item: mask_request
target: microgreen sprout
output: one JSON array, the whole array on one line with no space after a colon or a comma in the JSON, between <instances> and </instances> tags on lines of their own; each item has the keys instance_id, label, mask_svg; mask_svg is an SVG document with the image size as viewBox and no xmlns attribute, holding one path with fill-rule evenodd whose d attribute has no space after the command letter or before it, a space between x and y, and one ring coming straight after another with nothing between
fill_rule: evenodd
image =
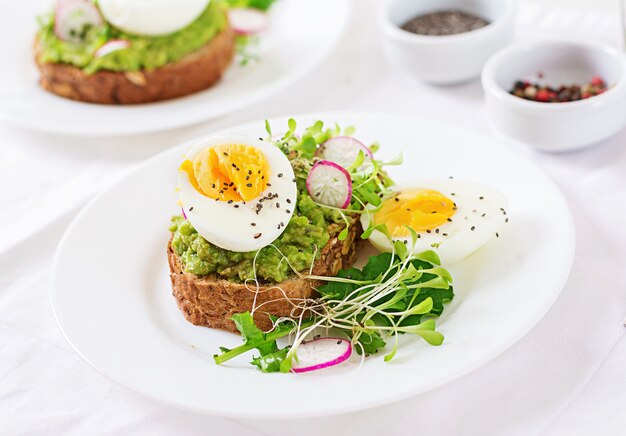
<instances>
[{"instance_id":1,"label":"microgreen sprout","mask_svg":"<svg viewBox=\"0 0 626 436\"><path fill-rule=\"evenodd\" d=\"M413 244L410 248L399 242L394 243L392 252L371 257L362 270L352 268L340 271L337 277L306 275L304 278L327 281L318 290L321 295L319 299L297 300L292 302L296 319L286 317L274 319L274 329L264 334L248 321L244 324L241 317L252 319L251 313L238 314L236 323L244 338L244 344L215 356L215 361L221 364L233 357L256 348L262 355L251 362L265 372L290 371L300 345L312 337L318 328L337 329L350 339L359 353L372 354L385 347L387 338L393 338L393 344L383 360L390 361L397 354L400 334L411 334L419 336L431 345L440 345L443 341L443 335L437 331L433 317L442 314L444 303L451 300L454 296L449 272L441 267L437 254L431 251L416 254L412 251L417 239L416 233L410 229ZM279 350L275 339L291 335L291 345ZM274 344L265 349L267 341Z\"/></svg>"}]
</instances>

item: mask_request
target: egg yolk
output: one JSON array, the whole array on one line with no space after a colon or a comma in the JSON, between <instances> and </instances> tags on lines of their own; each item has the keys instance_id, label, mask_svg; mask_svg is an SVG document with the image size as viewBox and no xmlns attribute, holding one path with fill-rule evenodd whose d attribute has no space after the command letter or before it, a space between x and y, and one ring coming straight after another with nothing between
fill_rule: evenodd
<instances>
[{"instance_id":1,"label":"egg yolk","mask_svg":"<svg viewBox=\"0 0 626 436\"><path fill-rule=\"evenodd\" d=\"M239 144L213 146L197 154L193 161L188 159L183 162L179 169L187 173L190 182L198 192L210 198L226 201L248 201L258 197L266 188L270 173L268 163L263 153L257 148L252 146Z\"/></svg>"},{"instance_id":2,"label":"egg yolk","mask_svg":"<svg viewBox=\"0 0 626 436\"><path fill-rule=\"evenodd\" d=\"M410 236L407 226L418 232L431 230L449 221L456 211L455 203L438 191L427 189L405 190L393 198L386 200L378 211L373 215L374 225L385 224L391 236L399 237Z\"/></svg>"}]
</instances>

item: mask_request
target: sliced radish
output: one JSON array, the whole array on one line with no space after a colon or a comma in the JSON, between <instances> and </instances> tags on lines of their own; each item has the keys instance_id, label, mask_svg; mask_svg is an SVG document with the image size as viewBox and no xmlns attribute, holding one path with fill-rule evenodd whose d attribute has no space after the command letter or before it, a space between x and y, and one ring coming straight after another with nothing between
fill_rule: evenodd
<instances>
[{"instance_id":1,"label":"sliced radish","mask_svg":"<svg viewBox=\"0 0 626 436\"><path fill-rule=\"evenodd\" d=\"M296 373L308 372L325 368L336 365L345 361L351 356L352 348L350 341L339 338L320 338L302 344L297 348L296 357L292 366L292 371Z\"/></svg>"},{"instance_id":2,"label":"sliced radish","mask_svg":"<svg viewBox=\"0 0 626 436\"><path fill-rule=\"evenodd\" d=\"M306 183L307 190L310 196L318 203L325 205L344 209L349 206L352 196L352 180L347 170L337 163L326 160L323 160L316 163L310 171L307 178Z\"/></svg>"},{"instance_id":3,"label":"sliced radish","mask_svg":"<svg viewBox=\"0 0 626 436\"><path fill-rule=\"evenodd\" d=\"M95 5L87 1L71 1L67 0L57 2L55 14L55 32L56 36L63 40L71 42L83 42L86 30L90 27L98 26L102 24L102 18L99 11Z\"/></svg>"},{"instance_id":4,"label":"sliced radish","mask_svg":"<svg viewBox=\"0 0 626 436\"><path fill-rule=\"evenodd\" d=\"M363 152L366 158L372 159L373 155L369 148L355 138L346 136L338 136L328 140L321 145L316 154L317 156L337 163L345 167L349 167L357 158L359 151Z\"/></svg>"},{"instance_id":5,"label":"sliced radish","mask_svg":"<svg viewBox=\"0 0 626 436\"><path fill-rule=\"evenodd\" d=\"M116 40L111 40L107 42L97 49L95 53L95 57L98 58L109 54L117 51L123 49L129 48L131 44L130 41L121 39L114 39Z\"/></svg>"},{"instance_id":6,"label":"sliced radish","mask_svg":"<svg viewBox=\"0 0 626 436\"><path fill-rule=\"evenodd\" d=\"M242 35L253 35L262 32L268 26L268 19L266 14L256 9L250 8L233 8L228 10L228 16L231 26L236 33Z\"/></svg>"}]
</instances>

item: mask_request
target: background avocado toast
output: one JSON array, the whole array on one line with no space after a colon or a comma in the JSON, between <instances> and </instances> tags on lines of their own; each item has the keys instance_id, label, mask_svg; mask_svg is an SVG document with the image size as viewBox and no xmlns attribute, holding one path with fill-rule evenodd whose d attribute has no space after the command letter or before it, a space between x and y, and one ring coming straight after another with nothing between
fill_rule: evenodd
<instances>
[{"instance_id":1,"label":"background avocado toast","mask_svg":"<svg viewBox=\"0 0 626 436\"><path fill-rule=\"evenodd\" d=\"M208 88L217 82L232 61L235 51L235 35L229 24L226 14L226 8L221 1L210 1L197 18L183 28L171 33L160 35L140 35L119 29L102 18L96 4L86 0L70 2L58 1L55 12L40 18L40 29L36 36L34 47L36 65L40 72L40 85L45 89L62 97L86 102L104 104L135 104L170 99L190 94Z\"/></svg>"}]
</instances>

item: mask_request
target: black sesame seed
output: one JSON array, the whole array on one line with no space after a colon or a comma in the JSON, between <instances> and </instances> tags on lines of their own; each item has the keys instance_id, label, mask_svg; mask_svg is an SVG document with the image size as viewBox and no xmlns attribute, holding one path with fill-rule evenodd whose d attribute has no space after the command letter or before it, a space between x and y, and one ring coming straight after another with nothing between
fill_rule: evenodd
<instances>
[{"instance_id":1,"label":"black sesame seed","mask_svg":"<svg viewBox=\"0 0 626 436\"><path fill-rule=\"evenodd\" d=\"M250 170L248 170L248 175L252 175L252 171Z\"/></svg>"},{"instance_id":2,"label":"black sesame seed","mask_svg":"<svg viewBox=\"0 0 626 436\"><path fill-rule=\"evenodd\" d=\"M234 182L230 182L228 186L231 187L234 185Z\"/></svg>"},{"instance_id":3,"label":"black sesame seed","mask_svg":"<svg viewBox=\"0 0 626 436\"><path fill-rule=\"evenodd\" d=\"M286 199L287 203L291 204L291 200L290 199Z\"/></svg>"},{"instance_id":4,"label":"black sesame seed","mask_svg":"<svg viewBox=\"0 0 626 436\"><path fill-rule=\"evenodd\" d=\"M448 223L449 222L452 222L452 219L451 218L447 218Z\"/></svg>"},{"instance_id":5,"label":"black sesame seed","mask_svg":"<svg viewBox=\"0 0 626 436\"><path fill-rule=\"evenodd\" d=\"M397 202L399 202L400 201L398 197L396 197L393 199Z\"/></svg>"},{"instance_id":6,"label":"black sesame seed","mask_svg":"<svg viewBox=\"0 0 626 436\"><path fill-rule=\"evenodd\" d=\"M276 208L280 208L280 205L277 201L276 204Z\"/></svg>"},{"instance_id":7,"label":"black sesame seed","mask_svg":"<svg viewBox=\"0 0 626 436\"><path fill-rule=\"evenodd\" d=\"M338 340L337 343L339 345L340 345L344 342L342 340Z\"/></svg>"},{"instance_id":8,"label":"black sesame seed","mask_svg":"<svg viewBox=\"0 0 626 436\"><path fill-rule=\"evenodd\" d=\"M232 167L237 168L237 165L235 163L231 163Z\"/></svg>"},{"instance_id":9,"label":"black sesame seed","mask_svg":"<svg viewBox=\"0 0 626 436\"><path fill-rule=\"evenodd\" d=\"M288 209L286 209L286 213L288 214L292 212Z\"/></svg>"},{"instance_id":10,"label":"black sesame seed","mask_svg":"<svg viewBox=\"0 0 626 436\"><path fill-rule=\"evenodd\" d=\"M265 179L265 178L264 174L261 178L261 180Z\"/></svg>"},{"instance_id":11,"label":"black sesame seed","mask_svg":"<svg viewBox=\"0 0 626 436\"><path fill-rule=\"evenodd\" d=\"M261 237L262 233L258 233L254 235L254 239L257 239Z\"/></svg>"},{"instance_id":12,"label":"black sesame seed","mask_svg":"<svg viewBox=\"0 0 626 436\"><path fill-rule=\"evenodd\" d=\"M228 156L228 153L227 152L223 152L224 157L225 156Z\"/></svg>"},{"instance_id":13,"label":"black sesame seed","mask_svg":"<svg viewBox=\"0 0 626 436\"><path fill-rule=\"evenodd\" d=\"M475 229L475 226L473 226L469 229L472 231L476 230Z\"/></svg>"},{"instance_id":14,"label":"black sesame seed","mask_svg":"<svg viewBox=\"0 0 626 436\"><path fill-rule=\"evenodd\" d=\"M499 237L499 235L496 231L496 237Z\"/></svg>"},{"instance_id":15,"label":"black sesame seed","mask_svg":"<svg viewBox=\"0 0 626 436\"><path fill-rule=\"evenodd\" d=\"M250 176L246 176L245 180L249 180L250 178Z\"/></svg>"},{"instance_id":16,"label":"black sesame seed","mask_svg":"<svg viewBox=\"0 0 626 436\"><path fill-rule=\"evenodd\" d=\"M271 187L271 183L267 183L267 186L270 187Z\"/></svg>"},{"instance_id":17,"label":"black sesame seed","mask_svg":"<svg viewBox=\"0 0 626 436\"><path fill-rule=\"evenodd\" d=\"M437 233L438 234L440 230L438 227L436 230L435 228L435 233Z\"/></svg>"},{"instance_id":18,"label":"black sesame seed","mask_svg":"<svg viewBox=\"0 0 626 436\"><path fill-rule=\"evenodd\" d=\"M232 198L231 200L228 200L228 204L232 204L233 202Z\"/></svg>"},{"instance_id":19,"label":"black sesame seed","mask_svg":"<svg viewBox=\"0 0 626 436\"><path fill-rule=\"evenodd\" d=\"M276 176L280 178L283 177L283 173L280 173Z\"/></svg>"},{"instance_id":20,"label":"black sesame seed","mask_svg":"<svg viewBox=\"0 0 626 436\"><path fill-rule=\"evenodd\" d=\"M252 221L251 226L256 226L256 224L257 223L253 222Z\"/></svg>"},{"instance_id":21,"label":"black sesame seed","mask_svg":"<svg viewBox=\"0 0 626 436\"><path fill-rule=\"evenodd\" d=\"M431 233L431 230L426 230L427 233Z\"/></svg>"},{"instance_id":22,"label":"black sesame seed","mask_svg":"<svg viewBox=\"0 0 626 436\"><path fill-rule=\"evenodd\" d=\"M247 183L246 186L248 187L252 187L252 184L251 183Z\"/></svg>"},{"instance_id":23,"label":"black sesame seed","mask_svg":"<svg viewBox=\"0 0 626 436\"><path fill-rule=\"evenodd\" d=\"M480 195L479 200L483 200L484 198L485 197L481 196Z\"/></svg>"},{"instance_id":24,"label":"black sesame seed","mask_svg":"<svg viewBox=\"0 0 626 436\"><path fill-rule=\"evenodd\" d=\"M189 212L193 211L194 207L193 206L189 208Z\"/></svg>"},{"instance_id":25,"label":"black sesame seed","mask_svg":"<svg viewBox=\"0 0 626 436\"><path fill-rule=\"evenodd\" d=\"M509 222L509 218L506 218L505 221L505 223L508 223Z\"/></svg>"},{"instance_id":26,"label":"black sesame seed","mask_svg":"<svg viewBox=\"0 0 626 436\"><path fill-rule=\"evenodd\" d=\"M442 235L447 237L448 235L448 233L442 233Z\"/></svg>"},{"instance_id":27,"label":"black sesame seed","mask_svg":"<svg viewBox=\"0 0 626 436\"><path fill-rule=\"evenodd\" d=\"M417 237L418 239L422 237L421 236L420 234L417 234Z\"/></svg>"},{"instance_id":28,"label":"black sesame seed","mask_svg":"<svg viewBox=\"0 0 626 436\"><path fill-rule=\"evenodd\" d=\"M452 196L453 196L457 195L454 193L449 194Z\"/></svg>"},{"instance_id":29,"label":"black sesame seed","mask_svg":"<svg viewBox=\"0 0 626 436\"><path fill-rule=\"evenodd\" d=\"M212 183L211 187L214 188L216 187L215 183Z\"/></svg>"},{"instance_id":30,"label":"black sesame seed","mask_svg":"<svg viewBox=\"0 0 626 436\"><path fill-rule=\"evenodd\" d=\"M292 181L293 182L295 183L296 182L296 178L293 178Z\"/></svg>"},{"instance_id":31,"label":"black sesame seed","mask_svg":"<svg viewBox=\"0 0 626 436\"><path fill-rule=\"evenodd\" d=\"M239 206L240 205L236 204L235 203L234 208L239 208Z\"/></svg>"},{"instance_id":32,"label":"black sesame seed","mask_svg":"<svg viewBox=\"0 0 626 436\"><path fill-rule=\"evenodd\" d=\"M486 215L486 213L484 213L480 216L483 217L487 216Z\"/></svg>"}]
</instances>

